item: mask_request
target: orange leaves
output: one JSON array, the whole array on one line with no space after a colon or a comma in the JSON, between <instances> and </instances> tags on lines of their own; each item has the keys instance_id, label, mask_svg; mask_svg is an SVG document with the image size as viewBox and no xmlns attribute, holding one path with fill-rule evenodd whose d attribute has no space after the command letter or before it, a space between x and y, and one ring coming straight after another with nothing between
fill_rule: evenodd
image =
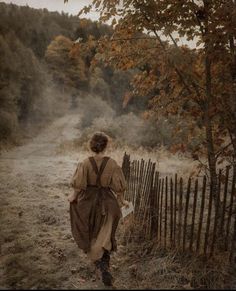
<instances>
[{"instance_id":1,"label":"orange leaves","mask_svg":"<svg viewBox=\"0 0 236 291\"><path fill-rule=\"evenodd\" d=\"M87 80L86 73L85 65L83 60L81 56L81 44L74 44L73 41L68 38L59 35L54 39L48 47L45 56L49 67L53 74L55 81L64 86L65 84L68 88L71 87L77 87L79 83Z\"/></svg>"}]
</instances>

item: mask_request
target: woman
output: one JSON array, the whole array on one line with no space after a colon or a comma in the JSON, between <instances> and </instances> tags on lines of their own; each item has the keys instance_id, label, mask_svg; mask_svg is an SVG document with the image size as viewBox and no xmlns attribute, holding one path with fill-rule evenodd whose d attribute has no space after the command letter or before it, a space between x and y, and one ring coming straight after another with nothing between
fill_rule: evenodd
<instances>
[{"instance_id":1,"label":"woman","mask_svg":"<svg viewBox=\"0 0 236 291\"><path fill-rule=\"evenodd\" d=\"M72 233L75 240L78 245L88 256L94 263L96 267L100 272L104 285L112 286L113 278L109 271L110 252L117 250L115 235L119 220L121 216L120 206L128 206L128 202L124 200L124 193L126 186L126 182L121 167L120 168L114 159L104 156L108 141L108 137L103 133L95 133L90 141L90 148L94 155L86 159L81 163L79 163L71 183L75 193L69 196L71 225Z\"/></svg>"}]
</instances>

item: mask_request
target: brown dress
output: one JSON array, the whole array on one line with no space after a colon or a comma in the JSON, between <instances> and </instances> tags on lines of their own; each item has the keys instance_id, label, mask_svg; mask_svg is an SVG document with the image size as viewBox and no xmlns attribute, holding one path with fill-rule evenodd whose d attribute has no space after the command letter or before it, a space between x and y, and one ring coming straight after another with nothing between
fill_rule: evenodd
<instances>
[{"instance_id":1,"label":"brown dress","mask_svg":"<svg viewBox=\"0 0 236 291\"><path fill-rule=\"evenodd\" d=\"M112 158L106 157L102 158L98 157L91 157L79 163L72 180L72 186L78 194L78 197L76 201L70 204L70 213L72 234L78 246L87 253L88 257L93 261L100 259L103 256L104 250L115 251L117 247L116 244L115 234L121 214L120 208L116 197L116 193L121 193L125 191L126 183L121 167Z\"/></svg>"}]
</instances>

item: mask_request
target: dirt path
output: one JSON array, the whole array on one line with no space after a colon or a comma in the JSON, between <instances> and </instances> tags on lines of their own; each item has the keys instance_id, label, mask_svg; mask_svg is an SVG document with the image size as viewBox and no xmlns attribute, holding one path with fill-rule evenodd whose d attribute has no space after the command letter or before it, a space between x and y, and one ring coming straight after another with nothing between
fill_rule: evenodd
<instances>
[{"instance_id":1,"label":"dirt path","mask_svg":"<svg viewBox=\"0 0 236 291\"><path fill-rule=\"evenodd\" d=\"M48 288L87 289L98 289L102 287L98 282L94 281L94 268L88 264L83 253L79 251L71 236L67 197L70 192L69 182L76 166L79 156L74 154L67 155L58 153L58 148L62 142L67 142L79 135L75 127L78 121L78 115L71 114L57 120L28 144L17 148L0 156L0 192L1 196L0 217L0 253L1 257L0 264L0 288L20 288L33 289Z\"/></svg>"}]
</instances>

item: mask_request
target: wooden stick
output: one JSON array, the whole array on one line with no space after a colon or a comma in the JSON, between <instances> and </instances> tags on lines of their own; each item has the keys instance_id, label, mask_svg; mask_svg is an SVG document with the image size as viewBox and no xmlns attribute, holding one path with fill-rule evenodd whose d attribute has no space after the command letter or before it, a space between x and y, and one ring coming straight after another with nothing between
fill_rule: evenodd
<instances>
[{"instance_id":1,"label":"wooden stick","mask_svg":"<svg viewBox=\"0 0 236 291\"><path fill-rule=\"evenodd\" d=\"M177 212L176 214L177 210L177 185L178 187L177 182L177 174L175 174L175 178L174 193L174 228L173 233L174 247L176 243L176 230L177 216Z\"/></svg>"},{"instance_id":2,"label":"wooden stick","mask_svg":"<svg viewBox=\"0 0 236 291\"><path fill-rule=\"evenodd\" d=\"M181 176L180 180L179 191L179 210L178 217L179 215L178 224L178 247L180 247L181 236L182 228L182 209L183 205L181 204L183 204L182 199L183 201L183 180Z\"/></svg>"},{"instance_id":3,"label":"wooden stick","mask_svg":"<svg viewBox=\"0 0 236 291\"><path fill-rule=\"evenodd\" d=\"M208 211L207 222L205 234L204 249L204 255L206 255L207 251L208 244L208 240L210 227L211 218L212 206L213 193L212 190L212 184L210 187L210 194L208 206Z\"/></svg>"},{"instance_id":4,"label":"wooden stick","mask_svg":"<svg viewBox=\"0 0 236 291\"><path fill-rule=\"evenodd\" d=\"M135 160L134 167L134 187L133 200L133 204L135 204L136 197L137 193L137 172L138 162L139 161Z\"/></svg>"},{"instance_id":5,"label":"wooden stick","mask_svg":"<svg viewBox=\"0 0 236 291\"><path fill-rule=\"evenodd\" d=\"M142 158L140 164L139 174L138 189L137 194L135 206L135 214L138 213L140 204L140 202L141 196L140 198L141 192L141 186L143 178L143 171L144 165L144 161Z\"/></svg>"},{"instance_id":6,"label":"wooden stick","mask_svg":"<svg viewBox=\"0 0 236 291\"><path fill-rule=\"evenodd\" d=\"M222 209L222 214L220 226L220 232L221 234L224 233L224 229L225 217L226 204L228 191L229 170L230 168L228 165L226 168L226 177L225 182L224 193Z\"/></svg>"},{"instance_id":7,"label":"wooden stick","mask_svg":"<svg viewBox=\"0 0 236 291\"><path fill-rule=\"evenodd\" d=\"M188 179L188 184L186 196L185 211L184 223L183 238L183 250L185 250L186 239L187 223L188 214L189 206L189 200L191 188L191 178Z\"/></svg>"},{"instance_id":8,"label":"wooden stick","mask_svg":"<svg viewBox=\"0 0 236 291\"><path fill-rule=\"evenodd\" d=\"M155 163L153 163L152 166L149 183L147 190L147 200L144 217L144 221L145 219L148 221L147 234L148 238L151 239L152 217L153 219L154 209L154 191L153 186L155 170Z\"/></svg>"},{"instance_id":9,"label":"wooden stick","mask_svg":"<svg viewBox=\"0 0 236 291\"><path fill-rule=\"evenodd\" d=\"M220 199L221 185L221 181L222 171L220 168L219 172L218 181L218 185L216 201L215 208L215 214L214 225L213 232L212 243L210 252L210 256L214 255L213 254L216 241L217 228L219 211Z\"/></svg>"},{"instance_id":10,"label":"wooden stick","mask_svg":"<svg viewBox=\"0 0 236 291\"><path fill-rule=\"evenodd\" d=\"M205 177L204 175L203 180L202 194L201 207L199 219L198 230L197 241L196 252L198 252L200 247L201 232L202 228L203 217L205 202L206 183L206 175Z\"/></svg>"},{"instance_id":11,"label":"wooden stick","mask_svg":"<svg viewBox=\"0 0 236 291\"><path fill-rule=\"evenodd\" d=\"M159 179L159 171L158 173L158 184L157 199L157 241L159 238L159 229L160 213L160 199L161 183L161 179Z\"/></svg>"},{"instance_id":12,"label":"wooden stick","mask_svg":"<svg viewBox=\"0 0 236 291\"><path fill-rule=\"evenodd\" d=\"M171 177L170 184L170 233L171 247L173 244L173 181Z\"/></svg>"},{"instance_id":13,"label":"wooden stick","mask_svg":"<svg viewBox=\"0 0 236 291\"><path fill-rule=\"evenodd\" d=\"M168 178L166 175L165 182L165 215L164 230L164 245L166 248L167 236L167 218L168 202Z\"/></svg>"},{"instance_id":14,"label":"wooden stick","mask_svg":"<svg viewBox=\"0 0 236 291\"><path fill-rule=\"evenodd\" d=\"M160 245L162 241L162 213L163 201L164 185L164 180L162 177L161 186L161 194L160 209L160 228L159 226L160 233L159 237L160 241Z\"/></svg>"},{"instance_id":15,"label":"wooden stick","mask_svg":"<svg viewBox=\"0 0 236 291\"><path fill-rule=\"evenodd\" d=\"M144 166L142 176L142 182L140 192L140 201L138 209L138 216L137 214L138 219L140 219L142 210L142 206L144 198L143 195L144 197L144 189L146 182L148 170L148 166L149 166L150 161L149 159L149 163L145 162L144 161Z\"/></svg>"},{"instance_id":16,"label":"wooden stick","mask_svg":"<svg viewBox=\"0 0 236 291\"><path fill-rule=\"evenodd\" d=\"M226 229L225 247L225 250L228 250L228 240L230 228L231 221L232 215L233 199L234 201L235 189L236 173L236 171L234 167L233 174L233 178L231 192L230 201L228 217Z\"/></svg>"},{"instance_id":17,"label":"wooden stick","mask_svg":"<svg viewBox=\"0 0 236 291\"><path fill-rule=\"evenodd\" d=\"M143 222L145 221L146 217L149 212L150 202L149 204L151 190L153 179L153 177L155 169L155 163L151 163L150 161L150 167L148 172L147 173L146 185L145 186L143 195L144 197L143 202L143 206L142 206L144 211L143 216Z\"/></svg>"},{"instance_id":18,"label":"wooden stick","mask_svg":"<svg viewBox=\"0 0 236 291\"><path fill-rule=\"evenodd\" d=\"M157 202L158 196L158 187L159 173L157 172L156 171L154 175L153 190L153 200L151 203L151 211L152 209L151 216L151 238L153 238L157 236L158 226L158 200Z\"/></svg>"},{"instance_id":19,"label":"wooden stick","mask_svg":"<svg viewBox=\"0 0 236 291\"><path fill-rule=\"evenodd\" d=\"M196 179L195 183L194 198L193 207L192 222L191 226L190 243L190 248L189 246L190 251L192 251L193 243L194 231L195 221L196 207L197 203L198 189L198 179Z\"/></svg>"}]
</instances>

